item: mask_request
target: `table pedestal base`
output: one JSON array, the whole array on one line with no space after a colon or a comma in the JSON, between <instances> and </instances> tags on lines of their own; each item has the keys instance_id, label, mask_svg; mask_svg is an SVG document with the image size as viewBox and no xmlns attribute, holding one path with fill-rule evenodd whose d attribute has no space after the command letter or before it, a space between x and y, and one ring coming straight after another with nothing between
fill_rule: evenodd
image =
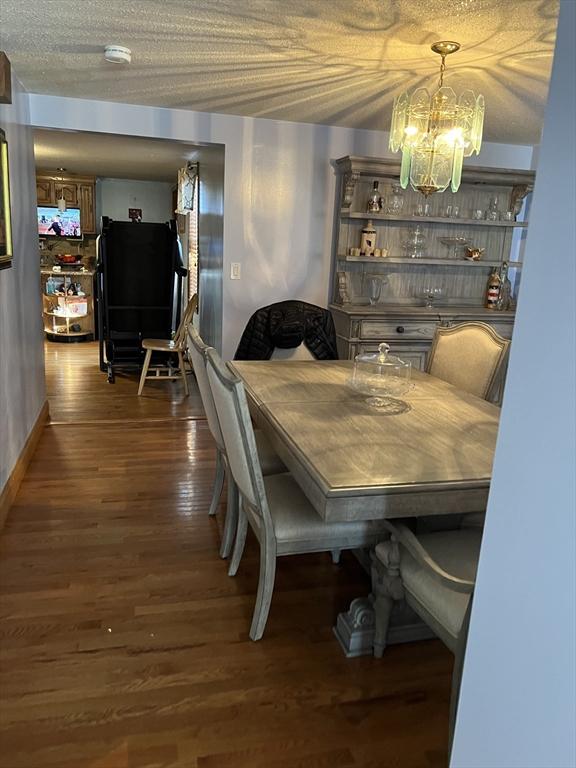
<instances>
[{"instance_id":1,"label":"table pedestal base","mask_svg":"<svg viewBox=\"0 0 576 768\"><path fill-rule=\"evenodd\" d=\"M373 654L374 620L373 597L370 595L362 598L355 598L351 603L348 612L338 614L336 626L332 629L346 656L350 658ZM430 639L436 636L428 627L403 600L395 604L392 615L387 641L387 645Z\"/></svg>"}]
</instances>

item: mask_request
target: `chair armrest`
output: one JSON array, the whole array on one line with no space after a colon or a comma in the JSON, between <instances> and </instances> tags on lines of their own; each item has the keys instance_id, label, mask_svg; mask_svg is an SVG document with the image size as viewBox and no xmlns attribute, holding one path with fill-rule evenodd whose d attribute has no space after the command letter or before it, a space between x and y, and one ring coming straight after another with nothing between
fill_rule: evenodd
<instances>
[{"instance_id":1,"label":"chair armrest","mask_svg":"<svg viewBox=\"0 0 576 768\"><path fill-rule=\"evenodd\" d=\"M448 588L456 592L472 594L475 586L475 581L461 579L446 572L432 558L411 530L403 524L399 523L391 523L385 520L385 525L396 540L401 543L414 559L422 566L429 570L431 576Z\"/></svg>"}]
</instances>

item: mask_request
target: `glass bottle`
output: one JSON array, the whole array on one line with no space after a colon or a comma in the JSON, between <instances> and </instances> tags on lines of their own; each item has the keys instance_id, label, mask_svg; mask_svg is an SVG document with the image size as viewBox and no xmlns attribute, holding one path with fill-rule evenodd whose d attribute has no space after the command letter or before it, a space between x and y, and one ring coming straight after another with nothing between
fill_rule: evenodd
<instances>
[{"instance_id":1,"label":"glass bottle","mask_svg":"<svg viewBox=\"0 0 576 768\"><path fill-rule=\"evenodd\" d=\"M386 208L386 214L400 216L404 207L404 193L401 186L395 183L392 187L392 195L388 198Z\"/></svg>"},{"instance_id":2,"label":"glass bottle","mask_svg":"<svg viewBox=\"0 0 576 768\"><path fill-rule=\"evenodd\" d=\"M426 254L426 238L421 227L418 225L409 229L407 239L402 243L406 258L423 258Z\"/></svg>"},{"instance_id":3,"label":"glass bottle","mask_svg":"<svg viewBox=\"0 0 576 768\"><path fill-rule=\"evenodd\" d=\"M500 285L499 294L496 307L497 310L502 311L509 309L511 294L511 283L508 277L508 262L504 261L500 270L499 276L500 280Z\"/></svg>"},{"instance_id":4,"label":"glass bottle","mask_svg":"<svg viewBox=\"0 0 576 768\"><path fill-rule=\"evenodd\" d=\"M493 221L498 221L499 219L498 202L498 198L499 197L495 196L490 199L489 207L486 213L486 220Z\"/></svg>"},{"instance_id":5,"label":"glass bottle","mask_svg":"<svg viewBox=\"0 0 576 768\"><path fill-rule=\"evenodd\" d=\"M379 185L379 181L373 181L373 188L367 203L367 211L375 213L381 211L382 207L382 200L378 189Z\"/></svg>"}]
</instances>

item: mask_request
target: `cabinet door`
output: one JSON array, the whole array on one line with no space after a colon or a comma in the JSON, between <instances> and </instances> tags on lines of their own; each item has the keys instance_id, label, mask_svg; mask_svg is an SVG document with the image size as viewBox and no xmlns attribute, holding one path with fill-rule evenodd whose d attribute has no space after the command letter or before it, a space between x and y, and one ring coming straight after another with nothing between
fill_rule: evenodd
<instances>
[{"instance_id":1,"label":"cabinet door","mask_svg":"<svg viewBox=\"0 0 576 768\"><path fill-rule=\"evenodd\" d=\"M56 201L62 198L64 199L68 207L78 207L78 192L76 183L70 182L61 182L57 181L54 183L55 197Z\"/></svg>"},{"instance_id":2,"label":"cabinet door","mask_svg":"<svg viewBox=\"0 0 576 768\"><path fill-rule=\"evenodd\" d=\"M50 179L45 179L37 178L36 182L37 192L37 205L49 205L54 204L55 200L54 193L54 182Z\"/></svg>"},{"instance_id":3,"label":"cabinet door","mask_svg":"<svg viewBox=\"0 0 576 768\"><path fill-rule=\"evenodd\" d=\"M81 230L83 234L95 234L96 230L94 200L94 185L89 183L82 183L78 185L81 226Z\"/></svg>"}]
</instances>

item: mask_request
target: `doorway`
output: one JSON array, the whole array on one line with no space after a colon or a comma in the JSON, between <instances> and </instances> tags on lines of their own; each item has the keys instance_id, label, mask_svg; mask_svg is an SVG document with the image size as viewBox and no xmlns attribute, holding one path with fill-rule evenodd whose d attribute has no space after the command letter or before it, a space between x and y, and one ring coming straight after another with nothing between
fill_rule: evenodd
<instances>
[{"instance_id":1,"label":"doorway","mask_svg":"<svg viewBox=\"0 0 576 768\"><path fill-rule=\"evenodd\" d=\"M93 284L89 289L96 264L96 249L103 215L116 221L157 222L175 221L187 274L182 283L180 298L183 304L196 291L199 296L199 312L194 321L205 341L220 350L222 337L222 294L224 147L110 134L49 129L34 129L38 205L80 210L82 236L75 239L39 237L43 291L43 306L58 306L57 291L67 272L76 270L83 273L67 279L75 296L64 301L94 315L93 320L67 319L68 328L97 332ZM65 344L46 341L46 372L53 419L69 422L91 416L87 404L101 387L106 390L106 375L98 370L98 344L87 332L81 340L85 343ZM119 378L106 394L110 414L115 418L167 417L194 418L203 413L194 384L191 398L185 399L179 383L147 383L142 398L137 397L137 372ZM192 164L198 169L192 210L177 213L178 170ZM69 270L64 263L58 272L51 272L63 255L75 258L74 266ZM58 322L45 314L45 325Z\"/></svg>"}]
</instances>

